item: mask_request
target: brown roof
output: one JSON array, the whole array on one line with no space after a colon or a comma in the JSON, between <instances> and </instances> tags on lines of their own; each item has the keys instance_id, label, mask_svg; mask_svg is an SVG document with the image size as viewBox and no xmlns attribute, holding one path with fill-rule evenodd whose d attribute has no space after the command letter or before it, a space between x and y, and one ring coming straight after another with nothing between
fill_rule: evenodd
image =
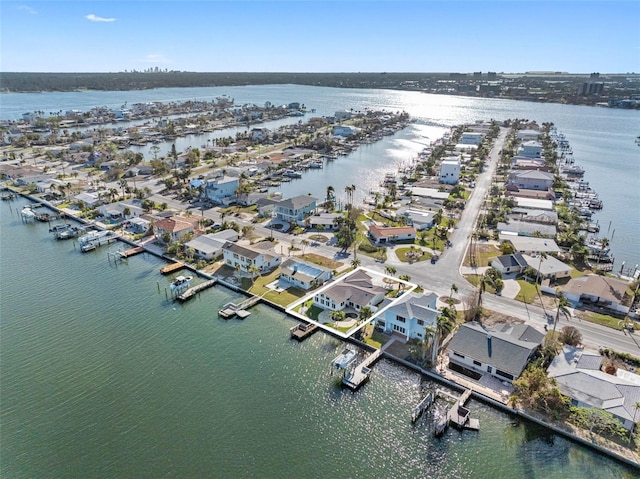
<instances>
[{"instance_id":1,"label":"brown roof","mask_svg":"<svg viewBox=\"0 0 640 479\"><path fill-rule=\"evenodd\" d=\"M154 223L154 227L171 233L175 233L181 231L194 228L198 223L198 218L183 217L177 216L172 216L172 217L163 219L158 221Z\"/></svg>"},{"instance_id":2,"label":"brown roof","mask_svg":"<svg viewBox=\"0 0 640 479\"><path fill-rule=\"evenodd\" d=\"M628 284L623 281L608 277L599 275L589 275L571 279L563 289L564 292L582 294L594 296L616 303L622 303Z\"/></svg>"},{"instance_id":3,"label":"brown roof","mask_svg":"<svg viewBox=\"0 0 640 479\"><path fill-rule=\"evenodd\" d=\"M417 232L413 226L389 227L383 227L376 225L371 225L368 230L376 237L387 237L403 235L411 234L415 234Z\"/></svg>"}]
</instances>

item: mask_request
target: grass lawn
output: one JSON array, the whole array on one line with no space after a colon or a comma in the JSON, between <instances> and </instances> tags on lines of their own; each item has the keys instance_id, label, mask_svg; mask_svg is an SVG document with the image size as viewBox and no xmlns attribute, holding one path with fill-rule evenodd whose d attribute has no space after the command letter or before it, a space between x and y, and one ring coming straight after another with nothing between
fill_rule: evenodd
<instances>
[{"instance_id":1,"label":"grass lawn","mask_svg":"<svg viewBox=\"0 0 640 479\"><path fill-rule=\"evenodd\" d=\"M257 205L242 206L234 205L236 206L231 206L219 210L220 214L230 215L238 213L248 213L253 214L257 213Z\"/></svg>"},{"instance_id":2,"label":"grass lawn","mask_svg":"<svg viewBox=\"0 0 640 479\"><path fill-rule=\"evenodd\" d=\"M394 251L399 260L403 262L418 262L428 260L433 256L430 253L424 252L418 249L413 250L410 248L398 248L394 250ZM412 251L415 251L420 255L416 257L407 257L407 253Z\"/></svg>"},{"instance_id":3,"label":"grass lawn","mask_svg":"<svg viewBox=\"0 0 640 479\"><path fill-rule=\"evenodd\" d=\"M614 329L618 330L622 330L622 322L624 321L619 318L607 315L600 313L588 311L583 311L585 312L581 312L581 317L586 321L608 327Z\"/></svg>"},{"instance_id":4,"label":"grass lawn","mask_svg":"<svg viewBox=\"0 0 640 479\"><path fill-rule=\"evenodd\" d=\"M470 275L464 275L465 279L478 288L482 275L472 274L468 274ZM491 285L487 284L485 284L485 292L489 292L490 293L495 294L495 290Z\"/></svg>"},{"instance_id":5,"label":"grass lawn","mask_svg":"<svg viewBox=\"0 0 640 479\"><path fill-rule=\"evenodd\" d=\"M475 247L476 267L490 266L490 260L497 256L501 255L501 250L497 247L491 244L477 244L476 242ZM463 264L465 266L471 266L470 255L470 250L465 256Z\"/></svg>"},{"instance_id":6,"label":"grass lawn","mask_svg":"<svg viewBox=\"0 0 640 479\"><path fill-rule=\"evenodd\" d=\"M336 261L314 253L307 253L299 257L314 264L316 264L328 268L333 269L331 270L337 269L344 265L344 263Z\"/></svg>"},{"instance_id":7,"label":"grass lawn","mask_svg":"<svg viewBox=\"0 0 640 479\"><path fill-rule=\"evenodd\" d=\"M309 318L315 321L319 321L319 318L318 320L320 314L323 310L317 306L313 305L307 309L306 314Z\"/></svg>"},{"instance_id":8,"label":"grass lawn","mask_svg":"<svg viewBox=\"0 0 640 479\"><path fill-rule=\"evenodd\" d=\"M521 279L517 281L521 288L519 293L514 299L525 302L529 304L533 302L537 297L537 292L536 285Z\"/></svg>"}]
</instances>

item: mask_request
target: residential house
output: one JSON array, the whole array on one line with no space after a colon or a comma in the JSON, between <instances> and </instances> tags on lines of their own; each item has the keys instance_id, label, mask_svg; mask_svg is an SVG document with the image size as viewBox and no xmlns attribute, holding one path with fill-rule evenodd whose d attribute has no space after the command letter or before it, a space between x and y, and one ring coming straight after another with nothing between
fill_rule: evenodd
<instances>
[{"instance_id":1,"label":"residential house","mask_svg":"<svg viewBox=\"0 0 640 479\"><path fill-rule=\"evenodd\" d=\"M629 307L625 305L625 296L628 286L627 282L613 278L599 275L588 275L571 279L562 289L562 294L570 301L575 304L580 302L593 303L619 312L626 313L629 311Z\"/></svg>"},{"instance_id":2,"label":"residential house","mask_svg":"<svg viewBox=\"0 0 640 479\"><path fill-rule=\"evenodd\" d=\"M350 112L346 110L340 110L335 112L334 117L336 121L341 121L346 120L351 118L351 112Z\"/></svg>"},{"instance_id":3,"label":"residential house","mask_svg":"<svg viewBox=\"0 0 640 479\"><path fill-rule=\"evenodd\" d=\"M449 356L449 368L456 370L470 369L483 373L488 373L503 381L511 382L518 378L538 349L544 337L543 334L530 326L523 324L500 324L493 327L484 326L474 321L462 325L453 337L448 346Z\"/></svg>"},{"instance_id":4,"label":"residential house","mask_svg":"<svg viewBox=\"0 0 640 479\"><path fill-rule=\"evenodd\" d=\"M126 221L124 225L127 230L134 234L143 234L147 232L151 226L151 222L149 220L139 217L135 217Z\"/></svg>"},{"instance_id":5,"label":"residential house","mask_svg":"<svg viewBox=\"0 0 640 479\"><path fill-rule=\"evenodd\" d=\"M485 134L478 132L463 132L459 140L459 144L472 145L480 145L483 141Z\"/></svg>"},{"instance_id":6,"label":"residential house","mask_svg":"<svg viewBox=\"0 0 640 479\"><path fill-rule=\"evenodd\" d=\"M538 210L553 211L554 209L554 202L550 200L546 199L525 198L521 197L516 197L515 200L519 208Z\"/></svg>"},{"instance_id":7,"label":"residential house","mask_svg":"<svg viewBox=\"0 0 640 479\"><path fill-rule=\"evenodd\" d=\"M543 257L542 255L532 256L524 254L522 255L528 266L536 272L536 277L543 279L548 279L552 281L563 278L569 277L571 272L571 267L554 257L549 255Z\"/></svg>"},{"instance_id":8,"label":"residential house","mask_svg":"<svg viewBox=\"0 0 640 479\"><path fill-rule=\"evenodd\" d=\"M512 169L529 170L539 170L546 171L546 167L544 159L538 158L531 158L518 156L512 157L511 165Z\"/></svg>"},{"instance_id":9,"label":"residential house","mask_svg":"<svg viewBox=\"0 0 640 479\"><path fill-rule=\"evenodd\" d=\"M342 136L347 137L352 135L356 135L360 130L360 128L348 125L335 125L332 130L332 134L336 136Z\"/></svg>"},{"instance_id":10,"label":"residential house","mask_svg":"<svg viewBox=\"0 0 640 479\"><path fill-rule=\"evenodd\" d=\"M460 159L456 157L451 158L447 158L442 161L440 167L439 182L447 184L457 184L459 180L460 172Z\"/></svg>"},{"instance_id":11,"label":"residential house","mask_svg":"<svg viewBox=\"0 0 640 479\"><path fill-rule=\"evenodd\" d=\"M525 236L519 236L513 233L502 233L498 235L500 241L508 241L513 245L515 250L519 253L533 255L539 253L560 253L560 248L554 240L547 238L541 238Z\"/></svg>"},{"instance_id":12,"label":"residential house","mask_svg":"<svg viewBox=\"0 0 640 479\"><path fill-rule=\"evenodd\" d=\"M384 314L377 318L377 326L383 329L386 334L398 334L404 337L405 341L411 339L415 339L421 341L425 339L427 335L426 328L435 328L437 324L437 318L441 314L437 309L436 303L438 298L437 294L432 292L423 294L419 293L410 292L405 294L391 306L384 310Z\"/></svg>"},{"instance_id":13,"label":"residential house","mask_svg":"<svg viewBox=\"0 0 640 479\"><path fill-rule=\"evenodd\" d=\"M142 215L144 213L142 207L141 208L142 201L138 199L130 199L104 205L97 208L100 215L109 220L114 221L119 221L125 219Z\"/></svg>"},{"instance_id":14,"label":"residential house","mask_svg":"<svg viewBox=\"0 0 640 479\"><path fill-rule=\"evenodd\" d=\"M527 267L526 261L522 255L518 253L503 255L497 257L492 261L491 266L501 272L504 276L505 274L520 273Z\"/></svg>"},{"instance_id":15,"label":"residential house","mask_svg":"<svg viewBox=\"0 0 640 479\"><path fill-rule=\"evenodd\" d=\"M516 191L520 189L534 190L547 191L552 187L554 179L554 175L548 172L536 170L517 170L511 172L508 177L506 187L514 189Z\"/></svg>"},{"instance_id":16,"label":"residential house","mask_svg":"<svg viewBox=\"0 0 640 479\"><path fill-rule=\"evenodd\" d=\"M550 224L557 225L558 221L558 214L554 211L540 210L521 208L517 207L512 209L511 214L507 215L511 219L533 223Z\"/></svg>"},{"instance_id":17,"label":"residential house","mask_svg":"<svg viewBox=\"0 0 640 479\"><path fill-rule=\"evenodd\" d=\"M331 269L314 264L292 256L282 263L281 268L280 282L286 286L290 285L304 290L308 290L323 284L334 276Z\"/></svg>"},{"instance_id":18,"label":"residential house","mask_svg":"<svg viewBox=\"0 0 640 479\"><path fill-rule=\"evenodd\" d=\"M373 312L377 311L377 307L384 299L387 290L381 286L374 285L371 276L362 270L358 269L353 273L342 279L336 283L316 294L313 299L313 304L323 309L336 310L344 310L348 308L358 311L366 306L370 307Z\"/></svg>"},{"instance_id":19,"label":"residential house","mask_svg":"<svg viewBox=\"0 0 640 479\"><path fill-rule=\"evenodd\" d=\"M378 244L384 244L399 241L414 241L416 237L416 229L412 226L387 227L376 225L370 225L368 230L371 240Z\"/></svg>"},{"instance_id":20,"label":"residential house","mask_svg":"<svg viewBox=\"0 0 640 479\"><path fill-rule=\"evenodd\" d=\"M210 260L222 255L222 247L228 242L236 242L238 239L238 233L232 229L228 229L217 232L198 236L185 244L186 247L191 248L195 251L195 255L199 258Z\"/></svg>"},{"instance_id":21,"label":"residential house","mask_svg":"<svg viewBox=\"0 0 640 479\"><path fill-rule=\"evenodd\" d=\"M499 222L497 225L497 229L499 233L512 233L521 236L534 236L551 238L555 237L557 231L555 225L549 225L512 220L507 222Z\"/></svg>"},{"instance_id":22,"label":"residential house","mask_svg":"<svg viewBox=\"0 0 640 479\"><path fill-rule=\"evenodd\" d=\"M407 225L412 226L418 231L429 229L434 226L434 222L435 212L426 210L411 208L399 208L397 211L397 216L400 215L406 217Z\"/></svg>"},{"instance_id":23,"label":"residential house","mask_svg":"<svg viewBox=\"0 0 640 479\"><path fill-rule=\"evenodd\" d=\"M74 196L73 199L77 202L83 201L89 208L93 208L103 203L97 194L92 193L88 192L83 192Z\"/></svg>"},{"instance_id":24,"label":"residential house","mask_svg":"<svg viewBox=\"0 0 640 479\"><path fill-rule=\"evenodd\" d=\"M527 129L525 130L519 130L517 133L517 139L521 140L522 141L533 141L538 140L541 134L541 132L537 130Z\"/></svg>"},{"instance_id":25,"label":"residential house","mask_svg":"<svg viewBox=\"0 0 640 479\"><path fill-rule=\"evenodd\" d=\"M632 430L637 421L639 410L636 406L640 397L640 376L620 369L614 375L601 371L602 356L596 352L592 352L576 347L565 345L560 353L556 356L547 370L549 377L554 379L561 393L570 398L572 404L579 407L596 408L611 413L622 425L626 430Z\"/></svg>"},{"instance_id":26,"label":"residential house","mask_svg":"<svg viewBox=\"0 0 640 479\"><path fill-rule=\"evenodd\" d=\"M240 182L238 177L223 176L219 176L215 178L207 181L205 185L205 195L210 200L217 203L228 204L235 200L235 195Z\"/></svg>"},{"instance_id":27,"label":"residential house","mask_svg":"<svg viewBox=\"0 0 640 479\"><path fill-rule=\"evenodd\" d=\"M250 265L256 265L260 272L265 272L273 269L279 266L282 261L282 256L275 253L273 243L266 241L251 245L245 245L243 246L229 242L225 243L222 248L223 258L225 264L233 269L238 268L246 273Z\"/></svg>"},{"instance_id":28,"label":"residential house","mask_svg":"<svg viewBox=\"0 0 640 479\"><path fill-rule=\"evenodd\" d=\"M531 141L526 141L521 144L517 151L517 155L532 158L538 158L542 157L543 147L538 141L530 140Z\"/></svg>"},{"instance_id":29,"label":"residential house","mask_svg":"<svg viewBox=\"0 0 640 479\"><path fill-rule=\"evenodd\" d=\"M281 220L287 222L301 222L308 216L314 213L317 207L316 203L318 199L307 195L301 195L286 199L279 202L275 205L276 217Z\"/></svg>"},{"instance_id":30,"label":"residential house","mask_svg":"<svg viewBox=\"0 0 640 479\"><path fill-rule=\"evenodd\" d=\"M173 216L156 221L152 223L155 236L161 239L165 234L169 234L170 238L170 242L176 241L186 234L189 233L194 233L198 225L199 219L195 217L185 217L173 215Z\"/></svg>"},{"instance_id":31,"label":"residential house","mask_svg":"<svg viewBox=\"0 0 640 479\"><path fill-rule=\"evenodd\" d=\"M267 217L269 218L275 216L276 209L276 205L281 201L280 199L270 198L260 198L255 201L258 213L262 217Z\"/></svg>"},{"instance_id":32,"label":"residential house","mask_svg":"<svg viewBox=\"0 0 640 479\"><path fill-rule=\"evenodd\" d=\"M336 221L339 218L344 216L339 213L320 213L308 217L306 221L309 227L313 229L322 229L328 231L337 230Z\"/></svg>"},{"instance_id":33,"label":"residential house","mask_svg":"<svg viewBox=\"0 0 640 479\"><path fill-rule=\"evenodd\" d=\"M270 130L266 128L253 128L251 131L251 140L254 141L263 141L268 138L268 136L270 132Z\"/></svg>"}]
</instances>

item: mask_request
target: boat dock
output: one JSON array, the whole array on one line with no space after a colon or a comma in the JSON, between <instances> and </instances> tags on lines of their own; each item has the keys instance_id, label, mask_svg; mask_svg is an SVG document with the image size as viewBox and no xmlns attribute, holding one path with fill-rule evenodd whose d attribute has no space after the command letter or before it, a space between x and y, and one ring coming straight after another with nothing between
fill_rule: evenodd
<instances>
[{"instance_id":1,"label":"boat dock","mask_svg":"<svg viewBox=\"0 0 640 479\"><path fill-rule=\"evenodd\" d=\"M435 398L435 394L433 392L429 392L420 402L412 412L411 419L412 423L416 422L425 410L429 408L433 402Z\"/></svg>"},{"instance_id":2,"label":"boat dock","mask_svg":"<svg viewBox=\"0 0 640 479\"><path fill-rule=\"evenodd\" d=\"M240 319L244 319L251 314L246 310L260 301L260 297L254 295L239 304L232 303L228 303L223 306L221 310L219 310L218 314L225 319L230 319L237 315Z\"/></svg>"},{"instance_id":3,"label":"boat dock","mask_svg":"<svg viewBox=\"0 0 640 479\"><path fill-rule=\"evenodd\" d=\"M382 356L382 349L378 349L367 357L342 379L342 384L355 391L357 389L368 379L372 371L370 367L377 360Z\"/></svg>"},{"instance_id":4,"label":"boat dock","mask_svg":"<svg viewBox=\"0 0 640 479\"><path fill-rule=\"evenodd\" d=\"M217 281L215 278L210 280L206 281L188 289L184 292L175 298L179 301L184 302L190 299L198 293L213 286Z\"/></svg>"},{"instance_id":5,"label":"boat dock","mask_svg":"<svg viewBox=\"0 0 640 479\"><path fill-rule=\"evenodd\" d=\"M79 238L78 241L82 252L88 252L94 250L98 247L103 245L112 243L118 241L118 236L109 231L104 231L93 235L90 234Z\"/></svg>"},{"instance_id":6,"label":"boat dock","mask_svg":"<svg viewBox=\"0 0 640 479\"><path fill-rule=\"evenodd\" d=\"M438 395L445 396L451 398L455 398L455 403L449 407L445 415L439 419L435 426L435 435L438 436L442 435L446 430L449 424L451 424L458 428L462 429L479 430L479 419L470 418L470 411L464 406L470 397L472 392L471 389L465 389L461 396L457 398L448 392L438 389L436 393Z\"/></svg>"},{"instance_id":7,"label":"boat dock","mask_svg":"<svg viewBox=\"0 0 640 479\"><path fill-rule=\"evenodd\" d=\"M301 323L291 328L290 327L290 332L291 338L295 339L299 341L302 341L311 335L319 329L318 325L311 323Z\"/></svg>"},{"instance_id":8,"label":"boat dock","mask_svg":"<svg viewBox=\"0 0 640 479\"><path fill-rule=\"evenodd\" d=\"M118 255L122 258L128 258L135 255L139 254L145 251L144 247L138 246L140 247L135 247L118 253Z\"/></svg>"},{"instance_id":9,"label":"boat dock","mask_svg":"<svg viewBox=\"0 0 640 479\"><path fill-rule=\"evenodd\" d=\"M160 269L161 274L166 275L183 268L184 264L180 262L175 262Z\"/></svg>"}]
</instances>

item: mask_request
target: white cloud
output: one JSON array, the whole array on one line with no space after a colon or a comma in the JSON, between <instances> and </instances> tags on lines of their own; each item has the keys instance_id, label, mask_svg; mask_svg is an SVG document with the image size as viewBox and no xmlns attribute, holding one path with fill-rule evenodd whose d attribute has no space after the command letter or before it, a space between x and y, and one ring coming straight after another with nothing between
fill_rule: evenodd
<instances>
[{"instance_id":1,"label":"white cloud","mask_svg":"<svg viewBox=\"0 0 640 479\"><path fill-rule=\"evenodd\" d=\"M110 18L100 17L93 14L88 14L90 15L86 15L86 18L91 21L96 22L113 22L117 20L114 18Z\"/></svg>"},{"instance_id":2,"label":"white cloud","mask_svg":"<svg viewBox=\"0 0 640 479\"><path fill-rule=\"evenodd\" d=\"M154 64L163 63L172 63L170 62L172 61L162 54L148 54L142 61L146 63L156 63Z\"/></svg>"},{"instance_id":3,"label":"white cloud","mask_svg":"<svg viewBox=\"0 0 640 479\"><path fill-rule=\"evenodd\" d=\"M34 9L28 6L25 5L21 5L17 7L18 9L26 12L32 15L36 15L38 12Z\"/></svg>"}]
</instances>

